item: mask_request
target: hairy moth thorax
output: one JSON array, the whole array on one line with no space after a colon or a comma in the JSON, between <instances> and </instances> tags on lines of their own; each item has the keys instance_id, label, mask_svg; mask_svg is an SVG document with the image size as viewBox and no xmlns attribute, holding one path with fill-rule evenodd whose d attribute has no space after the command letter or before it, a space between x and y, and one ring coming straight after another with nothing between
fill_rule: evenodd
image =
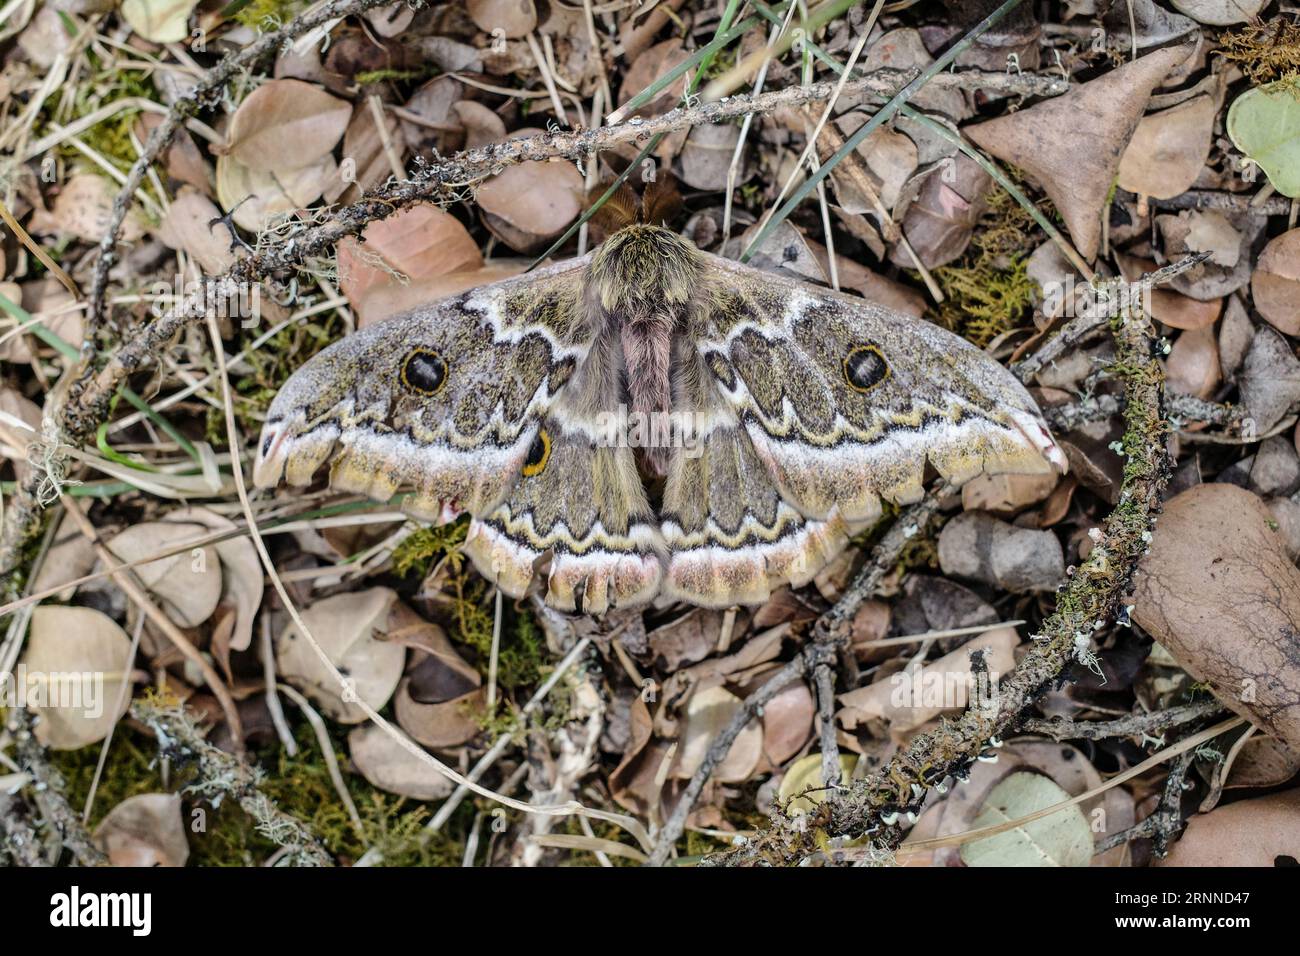
<instances>
[{"instance_id":1,"label":"hairy moth thorax","mask_svg":"<svg viewBox=\"0 0 1300 956\"><path fill-rule=\"evenodd\" d=\"M588 302L598 329L616 333L622 348L628 395L632 410L645 414L672 410L671 363L673 336L685 331L689 303L700 294L707 268L702 256L688 240L665 228L635 223L611 235L595 253L587 271ZM646 456L652 468L662 474L667 462L667 449L650 449Z\"/></svg>"}]
</instances>

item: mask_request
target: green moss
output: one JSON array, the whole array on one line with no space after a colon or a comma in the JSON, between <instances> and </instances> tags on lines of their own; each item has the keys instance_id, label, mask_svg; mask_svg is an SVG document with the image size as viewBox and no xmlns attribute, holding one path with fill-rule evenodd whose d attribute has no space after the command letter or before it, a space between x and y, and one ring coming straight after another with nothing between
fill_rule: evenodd
<instances>
[{"instance_id":1,"label":"green moss","mask_svg":"<svg viewBox=\"0 0 1300 956\"><path fill-rule=\"evenodd\" d=\"M305 822L342 865L354 862L370 847L380 851L385 866L460 865L465 834L474 812L472 804L465 803L438 834L428 835L424 828L430 814L426 804L374 789L358 774L344 772L344 779L361 819L360 832L355 828L329 778L329 770L310 727L304 721L294 730L300 753L292 758L277 744L259 756L265 775L259 788L283 811ZM261 865L278 847L259 832L251 818L229 797L214 807L184 794L184 787L193 780L191 768L172 766L165 786L152 739L122 724L116 731L99 785L90 822L92 830L113 807L129 797L150 792L182 792L184 821L191 852L189 863L196 866L230 866ZM64 774L70 804L79 810L87 796L100 749L90 746L73 751L51 752L52 763ZM331 725L337 760L346 768L344 735L348 729Z\"/></svg>"},{"instance_id":2,"label":"green moss","mask_svg":"<svg viewBox=\"0 0 1300 956\"><path fill-rule=\"evenodd\" d=\"M262 32L268 32L289 21L307 5L301 0L252 0L233 13L233 19L243 25Z\"/></svg>"},{"instance_id":3,"label":"green moss","mask_svg":"<svg viewBox=\"0 0 1300 956\"><path fill-rule=\"evenodd\" d=\"M934 277L944 292L946 301L939 306L937 320L982 347L1000 335L1023 324L1031 315L1034 284L1027 274L1028 256L1042 236L1029 213L1012 197L999 188L988 196L989 209L977 227L969 248L957 264L934 269Z\"/></svg>"},{"instance_id":4,"label":"green moss","mask_svg":"<svg viewBox=\"0 0 1300 956\"><path fill-rule=\"evenodd\" d=\"M422 578L427 575L436 562L459 547L464 542L468 526L468 518L463 518L452 523L440 526L423 526L403 540L394 550L392 556L394 570L399 575L405 577L413 575Z\"/></svg>"}]
</instances>

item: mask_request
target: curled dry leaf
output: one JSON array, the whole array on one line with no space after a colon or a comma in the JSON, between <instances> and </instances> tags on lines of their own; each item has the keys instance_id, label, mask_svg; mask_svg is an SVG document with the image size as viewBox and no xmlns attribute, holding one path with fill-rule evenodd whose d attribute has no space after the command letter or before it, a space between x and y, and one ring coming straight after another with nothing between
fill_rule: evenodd
<instances>
[{"instance_id":1,"label":"curled dry leaf","mask_svg":"<svg viewBox=\"0 0 1300 956\"><path fill-rule=\"evenodd\" d=\"M1289 231L1271 240L1260 255L1251 280L1251 293L1256 309L1275 328L1289 336L1300 336L1300 228Z\"/></svg>"},{"instance_id":2,"label":"curled dry leaf","mask_svg":"<svg viewBox=\"0 0 1300 956\"><path fill-rule=\"evenodd\" d=\"M1286 791L1222 806L1207 814L1194 816L1189 820L1186 829L1165 860L1157 865L1175 867L1230 867L1235 866L1268 867L1294 864L1300 857L1300 787Z\"/></svg>"},{"instance_id":3,"label":"curled dry leaf","mask_svg":"<svg viewBox=\"0 0 1300 956\"><path fill-rule=\"evenodd\" d=\"M146 793L127 798L112 809L94 830L94 842L105 852L112 866L143 867L183 867L188 859L189 850L182 813L181 797L173 793Z\"/></svg>"},{"instance_id":4,"label":"curled dry leaf","mask_svg":"<svg viewBox=\"0 0 1300 956\"><path fill-rule=\"evenodd\" d=\"M1027 172L1042 186L1061 214L1080 254L1089 261L1098 253L1101 237L1101 215L1124 151L1138 125L1151 94L1161 81L1192 52L1191 44L1160 49L1076 87L1069 92L999 118L965 128L965 132L980 147Z\"/></svg>"},{"instance_id":5,"label":"curled dry leaf","mask_svg":"<svg viewBox=\"0 0 1300 956\"><path fill-rule=\"evenodd\" d=\"M1140 564L1135 583L1133 619L1158 640L1195 679L1208 683L1221 702L1297 752L1300 748L1300 573L1293 564L1263 502L1251 492L1225 483L1197 485L1166 503L1148 552Z\"/></svg>"},{"instance_id":6,"label":"curled dry leaf","mask_svg":"<svg viewBox=\"0 0 1300 956\"><path fill-rule=\"evenodd\" d=\"M976 636L952 652L923 666L896 672L867 686L839 695L842 708L836 715L837 721L847 730L852 731L867 720L884 719L893 731L904 733L921 726L944 712L966 708L972 691L971 654L977 651L984 651L984 659L991 682L1010 671L1015 663L1013 649L1019 642L1019 636L1013 628L997 628Z\"/></svg>"},{"instance_id":7,"label":"curled dry leaf","mask_svg":"<svg viewBox=\"0 0 1300 956\"><path fill-rule=\"evenodd\" d=\"M338 594L317 602L302 612L303 621L332 662L349 682L347 688L341 687L294 624L290 625L277 642L277 666L281 675L319 703L330 716L341 723L354 724L366 720L366 714L354 701L360 700L376 710L383 707L392 696L402 676L406 653L403 646L374 639L376 631L385 632L396 594L388 588L373 588L365 591Z\"/></svg>"},{"instance_id":8,"label":"curled dry leaf","mask_svg":"<svg viewBox=\"0 0 1300 956\"><path fill-rule=\"evenodd\" d=\"M209 619L216 608L222 592L222 570L217 551L210 546L192 548L136 567L134 573L156 599L169 618L181 627L196 627ZM110 540L107 545L109 551L124 562L132 562L172 549L203 536L207 530L202 524L177 521L153 521L133 525Z\"/></svg>"},{"instance_id":9,"label":"curled dry leaf","mask_svg":"<svg viewBox=\"0 0 1300 956\"><path fill-rule=\"evenodd\" d=\"M315 165L332 151L344 134L352 114L352 104L335 97L315 85L292 79L279 79L265 83L244 99L230 121L226 155L254 172L279 174Z\"/></svg>"},{"instance_id":10,"label":"curled dry leaf","mask_svg":"<svg viewBox=\"0 0 1300 956\"><path fill-rule=\"evenodd\" d=\"M945 525L938 542L939 560L944 573L985 582L1013 592L1049 592L1055 590L1064 576L1064 559L1059 540L1050 531L1019 528L980 512L967 512L955 517Z\"/></svg>"},{"instance_id":11,"label":"curled dry leaf","mask_svg":"<svg viewBox=\"0 0 1300 956\"><path fill-rule=\"evenodd\" d=\"M21 669L14 674L16 680L25 680L24 691L29 710L37 716L35 734L42 744L56 750L72 750L103 740L128 707L130 695L122 693L124 682L129 679L131 640L109 616L87 607L39 606L33 611Z\"/></svg>"},{"instance_id":12,"label":"curled dry leaf","mask_svg":"<svg viewBox=\"0 0 1300 956\"><path fill-rule=\"evenodd\" d=\"M453 791L453 784L446 776L402 747L385 729L370 723L352 729L348 736L349 753L353 764L369 783L382 790L420 800L432 800L446 797Z\"/></svg>"},{"instance_id":13,"label":"curled dry leaf","mask_svg":"<svg viewBox=\"0 0 1300 956\"><path fill-rule=\"evenodd\" d=\"M680 744L671 774L680 779L689 779L703 761L714 739L744 707L744 701L721 686L695 691L688 702L680 732ZM736 783L745 781L754 771L762 755L764 734L761 726L756 720L748 723L735 740L725 759L718 765L712 776L718 781Z\"/></svg>"},{"instance_id":14,"label":"curled dry leaf","mask_svg":"<svg viewBox=\"0 0 1300 956\"><path fill-rule=\"evenodd\" d=\"M1119 186L1131 192L1160 199L1172 198L1191 188L1203 169L1210 150L1217 104L1212 96L1202 94L1161 112L1145 115L1139 123L1121 159L1118 174Z\"/></svg>"},{"instance_id":15,"label":"curled dry leaf","mask_svg":"<svg viewBox=\"0 0 1300 956\"><path fill-rule=\"evenodd\" d=\"M936 268L952 261L961 255L969 244L976 223L987 207L986 197L992 184L991 176L962 154L953 159L921 171L901 189L896 211L902 213L902 230L917 256L927 268ZM915 268L914 262L900 242L890 248L890 261L903 268ZM908 203L907 198L917 188L916 198Z\"/></svg>"}]
</instances>

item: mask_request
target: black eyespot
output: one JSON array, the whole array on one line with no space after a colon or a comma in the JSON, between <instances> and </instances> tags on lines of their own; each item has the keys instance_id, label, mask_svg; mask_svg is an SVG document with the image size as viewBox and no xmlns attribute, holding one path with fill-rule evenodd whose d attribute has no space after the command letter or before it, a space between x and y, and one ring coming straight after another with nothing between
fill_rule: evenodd
<instances>
[{"instance_id":1,"label":"black eyespot","mask_svg":"<svg viewBox=\"0 0 1300 956\"><path fill-rule=\"evenodd\" d=\"M530 477L540 474L544 469L549 459L551 451L551 439L546 429L541 427L535 437L523 466L522 472L525 477Z\"/></svg>"},{"instance_id":2,"label":"black eyespot","mask_svg":"<svg viewBox=\"0 0 1300 956\"><path fill-rule=\"evenodd\" d=\"M439 391L445 382L447 371L447 363L435 352L424 349L415 349L407 356L402 367L401 377L403 384L414 391L426 395L432 395Z\"/></svg>"},{"instance_id":3,"label":"black eyespot","mask_svg":"<svg viewBox=\"0 0 1300 956\"><path fill-rule=\"evenodd\" d=\"M890 376L890 369L879 347L869 344L852 347L844 360L844 373L847 383L854 389L860 392L868 392L884 382Z\"/></svg>"}]
</instances>

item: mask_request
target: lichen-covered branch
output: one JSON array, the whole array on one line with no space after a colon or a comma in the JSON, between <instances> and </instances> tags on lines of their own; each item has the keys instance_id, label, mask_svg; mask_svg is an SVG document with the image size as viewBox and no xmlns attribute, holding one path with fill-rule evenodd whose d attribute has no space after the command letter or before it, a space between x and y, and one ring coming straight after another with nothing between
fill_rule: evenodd
<instances>
[{"instance_id":1,"label":"lichen-covered branch","mask_svg":"<svg viewBox=\"0 0 1300 956\"><path fill-rule=\"evenodd\" d=\"M31 776L32 781L28 788L31 800L43 820L57 832L62 843L81 866L107 866L108 858L95 843L83 824L80 816L69 804L66 797L66 785L61 773L49 762L44 748L37 739L33 729L35 717L27 710L15 708L11 713L8 729L15 742L15 752L19 766Z\"/></svg>"},{"instance_id":2,"label":"lichen-covered branch","mask_svg":"<svg viewBox=\"0 0 1300 956\"><path fill-rule=\"evenodd\" d=\"M131 704L131 714L155 734L161 754L180 766L196 766L197 778L186 790L214 803L225 798L233 799L254 820L258 831L285 851L281 858L287 866L334 866L334 860L303 822L279 809L259 787L263 774L259 769L214 746L206 740L191 716L181 704L171 704L151 699L138 699Z\"/></svg>"}]
</instances>

